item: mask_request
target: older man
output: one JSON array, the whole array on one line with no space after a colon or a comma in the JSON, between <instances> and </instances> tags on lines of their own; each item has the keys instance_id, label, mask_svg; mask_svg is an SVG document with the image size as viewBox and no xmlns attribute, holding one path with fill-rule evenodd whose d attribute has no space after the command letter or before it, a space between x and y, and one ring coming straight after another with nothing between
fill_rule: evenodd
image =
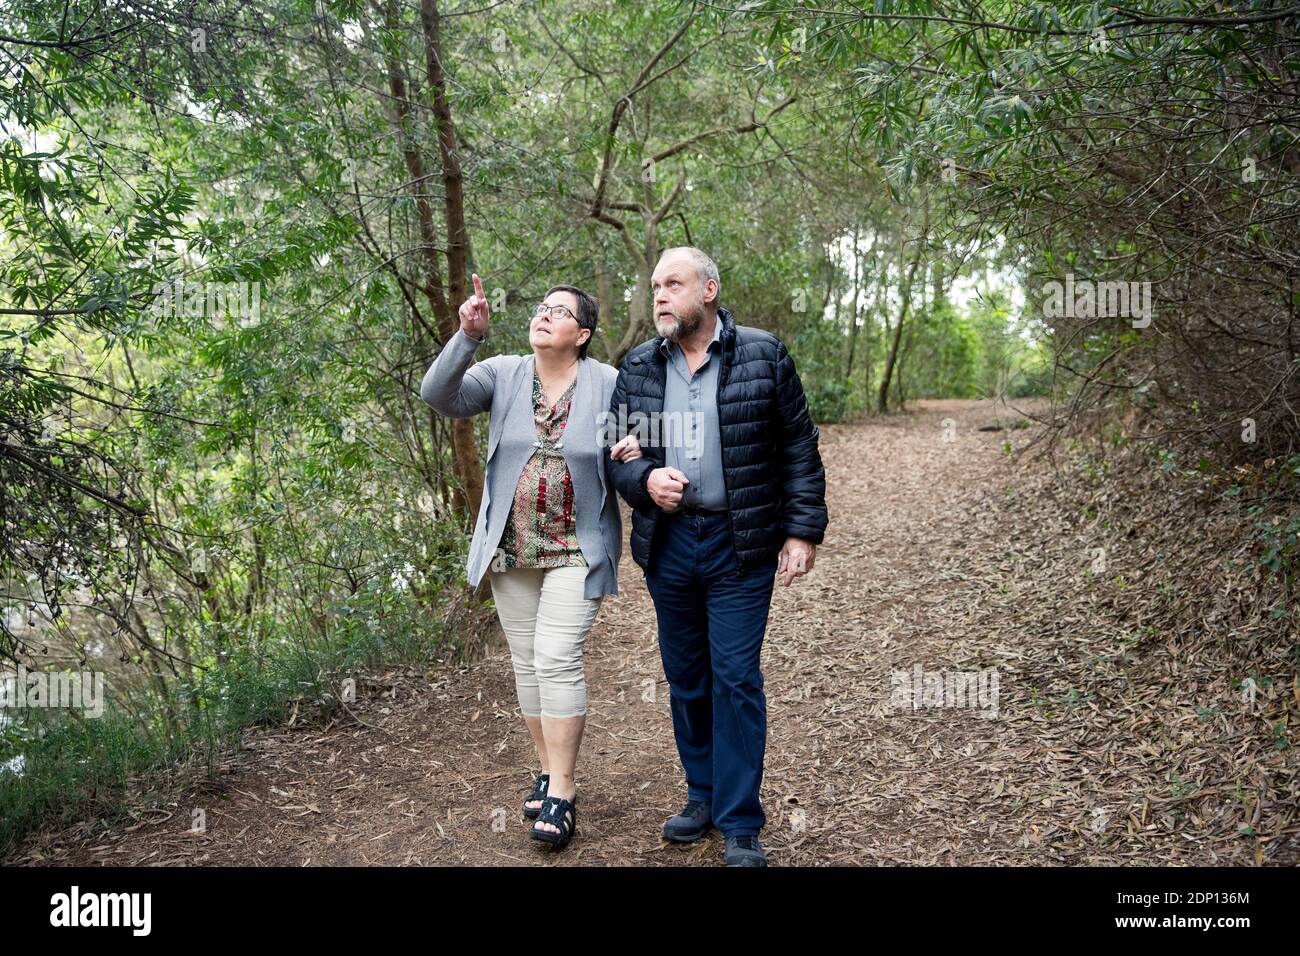
<instances>
[{"instance_id":1,"label":"older man","mask_svg":"<svg viewBox=\"0 0 1300 956\"><path fill-rule=\"evenodd\" d=\"M697 248L682 247L665 250L652 276L653 310L659 337L633 348L622 365L611 400L610 417L620 422L637 421L644 458L614 465L615 486L633 509L631 543L634 560L643 568L656 611L662 661L670 689L674 733L687 784L686 806L664 824L663 837L680 842L696 841L714 825L724 833L727 865L766 866L767 859L757 835L766 821L759 799L766 739L766 706L759 658L776 574L786 586L810 570L827 524L824 471L818 449L818 437L794 363L782 342L769 332L736 324L728 310L719 307L720 279L715 263Z\"/></svg>"}]
</instances>

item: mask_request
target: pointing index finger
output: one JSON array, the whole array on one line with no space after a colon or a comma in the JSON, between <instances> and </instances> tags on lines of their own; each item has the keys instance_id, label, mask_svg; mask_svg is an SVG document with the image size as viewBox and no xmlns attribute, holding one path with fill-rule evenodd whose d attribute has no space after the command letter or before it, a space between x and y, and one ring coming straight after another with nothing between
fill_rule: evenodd
<instances>
[{"instance_id":1,"label":"pointing index finger","mask_svg":"<svg viewBox=\"0 0 1300 956\"><path fill-rule=\"evenodd\" d=\"M485 299L484 291L481 279L477 274L473 274L472 276L475 293L480 299Z\"/></svg>"}]
</instances>

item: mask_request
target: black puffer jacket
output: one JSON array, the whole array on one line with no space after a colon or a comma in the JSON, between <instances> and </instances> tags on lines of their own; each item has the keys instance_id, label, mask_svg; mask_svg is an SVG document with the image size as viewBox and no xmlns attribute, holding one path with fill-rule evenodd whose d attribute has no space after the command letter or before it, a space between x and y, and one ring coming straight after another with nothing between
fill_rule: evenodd
<instances>
[{"instance_id":1,"label":"black puffer jacket","mask_svg":"<svg viewBox=\"0 0 1300 956\"><path fill-rule=\"evenodd\" d=\"M768 331L736 325L727 309L718 309L723 323L719 339L722 359L717 396L724 476L733 546L741 567L763 563L779 554L787 536L821 544L828 519L825 501L825 474L818 448L819 431L811 419L804 392L792 359L782 342ZM621 367L610 404L611 432L621 439L628 429L612 427L614 423L625 423L637 413L648 416L663 412L667 363L659 348L664 338L657 337L632 349ZM631 539L633 558L642 569L647 567L656 523L662 512L645 489L649 472L665 465L665 448L647 444L640 459L612 466L616 488L633 509Z\"/></svg>"}]
</instances>

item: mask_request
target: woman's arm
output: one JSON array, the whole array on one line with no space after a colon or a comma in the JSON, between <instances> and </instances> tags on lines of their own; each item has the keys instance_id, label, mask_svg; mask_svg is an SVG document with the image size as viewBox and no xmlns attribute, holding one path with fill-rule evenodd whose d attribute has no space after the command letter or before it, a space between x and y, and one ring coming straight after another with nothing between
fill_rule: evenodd
<instances>
[{"instance_id":1,"label":"woman's arm","mask_svg":"<svg viewBox=\"0 0 1300 956\"><path fill-rule=\"evenodd\" d=\"M466 418L483 411L490 411L495 385L499 355L477 363L473 362L475 351L482 341L472 337L463 330L458 330L447 342L424 376L420 390L421 399L442 415L452 418Z\"/></svg>"},{"instance_id":2,"label":"woman's arm","mask_svg":"<svg viewBox=\"0 0 1300 956\"><path fill-rule=\"evenodd\" d=\"M635 509L649 510L656 507L646 488L647 475L656 465L652 459L641 457L625 462L619 461L611 456L607 463L607 468L620 495ZM608 408L609 435L620 441L633 431L629 430L620 435L627 417L626 364L618 373ZM620 419L620 410L625 417Z\"/></svg>"},{"instance_id":3,"label":"woman's arm","mask_svg":"<svg viewBox=\"0 0 1300 956\"><path fill-rule=\"evenodd\" d=\"M472 277L475 293L460 306L458 313L460 328L444 345L442 350L423 378L420 391L421 398L442 415L453 418L467 418L491 408L497 369L502 357L495 356L470 367L477 347L485 340L489 322L489 309L480 277L475 273Z\"/></svg>"}]
</instances>

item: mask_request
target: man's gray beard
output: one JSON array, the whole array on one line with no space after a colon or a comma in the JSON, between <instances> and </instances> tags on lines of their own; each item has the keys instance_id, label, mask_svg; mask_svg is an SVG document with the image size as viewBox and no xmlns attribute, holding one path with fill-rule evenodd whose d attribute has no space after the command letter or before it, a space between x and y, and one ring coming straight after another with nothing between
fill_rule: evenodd
<instances>
[{"instance_id":1,"label":"man's gray beard","mask_svg":"<svg viewBox=\"0 0 1300 956\"><path fill-rule=\"evenodd\" d=\"M664 335L665 339L677 343L684 337L688 336L698 328L704 317L702 301L695 306L690 314L683 316L674 316L673 326L668 334Z\"/></svg>"}]
</instances>

